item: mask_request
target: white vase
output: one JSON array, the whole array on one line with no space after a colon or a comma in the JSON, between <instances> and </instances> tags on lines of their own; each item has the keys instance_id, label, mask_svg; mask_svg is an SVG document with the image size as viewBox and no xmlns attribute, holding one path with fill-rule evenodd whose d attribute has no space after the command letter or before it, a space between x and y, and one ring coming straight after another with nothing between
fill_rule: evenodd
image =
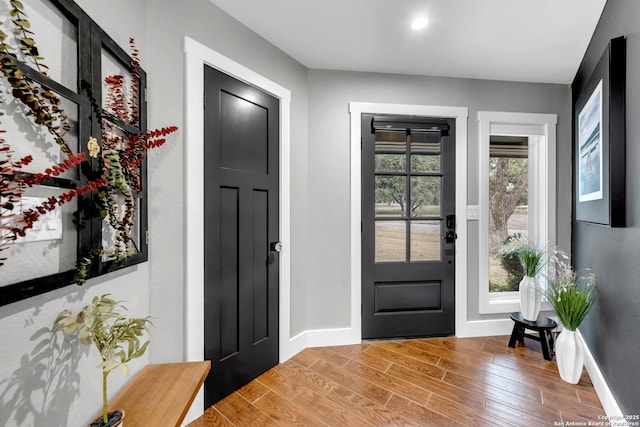
<instances>
[{"instance_id":1,"label":"white vase","mask_svg":"<svg viewBox=\"0 0 640 427\"><path fill-rule=\"evenodd\" d=\"M541 296L541 287L534 278L525 275L519 285L520 311L525 319L531 321L536 321L540 312Z\"/></svg>"},{"instance_id":2,"label":"white vase","mask_svg":"<svg viewBox=\"0 0 640 427\"><path fill-rule=\"evenodd\" d=\"M561 378L565 381L572 384L578 384L582 373L584 360L584 350L582 344L577 335L576 331L563 329L557 338L556 343L556 360L559 373Z\"/></svg>"}]
</instances>

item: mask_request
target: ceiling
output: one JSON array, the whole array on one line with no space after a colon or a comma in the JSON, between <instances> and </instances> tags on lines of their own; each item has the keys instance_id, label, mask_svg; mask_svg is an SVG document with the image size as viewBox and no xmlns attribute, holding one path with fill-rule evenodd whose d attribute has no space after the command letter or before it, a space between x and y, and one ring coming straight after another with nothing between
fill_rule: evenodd
<instances>
[{"instance_id":1,"label":"ceiling","mask_svg":"<svg viewBox=\"0 0 640 427\"><path fill-rule=\"evenodd\" d=\"M570 83L574 77L605 4L606 0L318 0L210 0L223 10L308 68L440 76L549 83ZM428 16L430 23L423 31L410 30L411 20L420 15Z\"/></svg>"}]
</instances>

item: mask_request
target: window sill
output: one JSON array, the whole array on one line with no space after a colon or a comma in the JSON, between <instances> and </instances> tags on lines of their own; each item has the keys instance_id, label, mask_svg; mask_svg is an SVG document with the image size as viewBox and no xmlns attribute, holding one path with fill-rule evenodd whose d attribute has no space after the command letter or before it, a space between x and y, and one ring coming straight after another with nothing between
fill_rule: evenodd
<instances>
[{"instance_id":1,"label":"window sill","mask_svg":"<svg viewBox=\"0 0 640 427\"><path fill-rule=\"evenodd\" d=\"M481 301L479 309L479 314L493 314L504 313L519 312L520 310L519 298L511 296L493 297L490 296L488 300ZM544 300L541 304L541 311L547 311L552 310L551 306Z\"/></svg>"}]
</instances>

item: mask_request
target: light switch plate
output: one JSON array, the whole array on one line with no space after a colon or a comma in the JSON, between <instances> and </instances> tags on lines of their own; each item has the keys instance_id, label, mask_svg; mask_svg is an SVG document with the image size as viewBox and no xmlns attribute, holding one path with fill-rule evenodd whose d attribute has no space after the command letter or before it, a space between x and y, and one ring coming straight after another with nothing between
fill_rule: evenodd
<instances>
[{"instance_id":1,"label":"light switch plate","mask_svg":"<svg viewBox=\"0 0 640 427\"><path fill-rule=\"evenodd\" d=\"M479 206L477 205L468 205L467 208L467 219L470 220L479 220Z\"/></svg>"}]
</instances>

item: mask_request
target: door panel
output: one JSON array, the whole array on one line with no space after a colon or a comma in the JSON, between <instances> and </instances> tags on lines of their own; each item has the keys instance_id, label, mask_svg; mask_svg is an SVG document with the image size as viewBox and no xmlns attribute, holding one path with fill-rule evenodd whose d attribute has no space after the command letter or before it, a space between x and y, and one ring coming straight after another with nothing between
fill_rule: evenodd
<instances>
[{"instance_id":1,"label":"door panel","mask_svg":"<svg viewBox=\"0 0 640 427\"><path fill-rule=\"evenodd\" d=\"M363 338L377 338L446 335L454 333L454 294L455 242L446 242L445 237L447 232L455 233L455 221L446 221L447 216L455 213L455 121L451 119L392 117L362 116L362 270Z\"/></svg>"},{"instance_id":2,"label":"door panel","mask_svg":"<svg viewBox=\"0 0 640 427\"><path fill-rule=\"evenodd\" d=\"M266 174L268 165L268 110L264 107L234 94L229 93L223 90L220 94L220 119L221 167L238 170Z\"/></svg>"},{"instance_id":3,"label":"door panel","mask_svg":"<svg viewBox=\"0 0 640 427\"><path fill-rule=\"evenodd\" d=\"M441 282L421 283L411 282L409 283L375 283L375 313L426 310L439 310L442 308L441 299Z\"/></svg>"},{"instance_id":4,"label":"door panel","mask_svg":"<svg viewBox=\"0 0 640 427\"><path fill-rule=\"evenodd\" d=\"M205 358L212 361L211 372L205 383L205 403L209 406L278 363L278 327L279 265L276 252L271 252L271 242L278 242L279 170L279 101L272 96L209 67L205 66L205 222L204 226L205 242Z\"/></svg>"}]
</instances>

